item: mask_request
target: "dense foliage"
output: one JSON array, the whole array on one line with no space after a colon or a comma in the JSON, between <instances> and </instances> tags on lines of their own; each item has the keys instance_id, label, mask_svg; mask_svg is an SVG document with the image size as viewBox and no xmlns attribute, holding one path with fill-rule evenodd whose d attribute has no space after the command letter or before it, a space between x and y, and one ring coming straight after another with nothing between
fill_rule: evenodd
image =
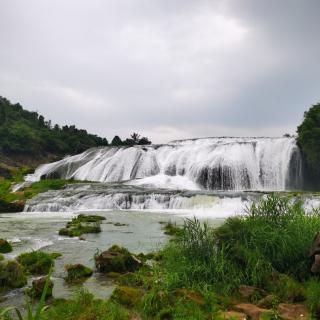
<instances>
[{"instance_id":1,"label":"dense foliage","mask_svg":"<svg viewBox=\"0 0 320 320\"><path fill-rule=\"evenodd\" d=\"M32 155L42 155L50 153L59 155L79 153L91 147L108 145L108 141L95 135L88 134L86 130L79 130L74 125L61 127L57 125L52 126L51 121L45 121L44 117L35 112L24 110L20 104L12 104L6 99L0 96L0 152L9 155L21 154Z\"/></svg>"},{"instance_id":2,"label":"dense foliage","mask_svg":"<svg viewBox=\"0 0 320 320\"><path fill-rule=\"evenodd\" d=\"M307 165L307 169L309 169L309 175L315 177L320 178L320 165L319 167L320 159L320 103L312 106L309 110L304 113L304 119L302 123L297 130L298 135L297 140L298 144L301 149Z\"/></svg>"},{"instance_id":3,"label":"dense foliage","mask_svg":"<svg viewBox=\"0 0 320 320\"><path fill-rule=\"evenodd\" d=\"M86 130L78 129L73 125L67 126L52 125L51 121L46 121L43 116L35 112L25 111L20 104L13 104L5 98L0 96L0 154L9 155L9 156L16 155L41 156L49 154L59 155L74 154L82 152L88 148L100 146L107 146L108 142L106 138L102 138L92 134L89 134ZM152 143L145 137L140 137L138 133L134 133L128 138L123 141L117 136L112 140L112 145L117 146L125 146L149 144Z\"/></svg>"}]
</instances>

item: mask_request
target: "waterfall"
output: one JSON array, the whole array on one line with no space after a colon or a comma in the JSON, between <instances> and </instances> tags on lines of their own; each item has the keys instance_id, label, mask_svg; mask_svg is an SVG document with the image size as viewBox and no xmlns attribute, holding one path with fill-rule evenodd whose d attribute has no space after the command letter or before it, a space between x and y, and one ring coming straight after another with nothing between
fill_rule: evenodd
<instances>
[{"instance_id":1,"label":"waterfall","mask_svg":"<svg viewBox=\"0 0 320 320\"><path fill-rule=\"evenodd\" d=\"M30 181L36 181L42 179L58 178L105 182L118 182L125 181L129 184L154 187L170 187L178 189L227 190L256 190L267 191L272 190L277 191L301 188L302 181L300 153L294 138L211 138L176 141L163 145L159 145L124 147L107 147L90 149L81 154L67 157L59 161L41 166L34 173L26 178Z\"/></svg>"}]
</instances>

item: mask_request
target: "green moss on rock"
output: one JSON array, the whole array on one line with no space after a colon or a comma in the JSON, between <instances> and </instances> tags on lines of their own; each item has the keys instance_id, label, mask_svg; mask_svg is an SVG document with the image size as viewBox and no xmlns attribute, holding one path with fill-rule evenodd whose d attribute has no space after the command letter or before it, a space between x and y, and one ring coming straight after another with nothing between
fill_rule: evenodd
<instances>
[{"instance_id":1,"label":"green moss on rock","mask_svg":"<svg viewBox=\"0 0 320 320\"><path fill-rule=\"evenodd\" d=\"M101 221L105 220L105 217L100 216L96 215L86 215L80 214L78 217L74 218L66 224L66 227L59 230L59 235L73 237L79 237L83 234L94 233L100 233L101 231Z\"/></svg>"},{"instance_id":2,"label":"green moss on rock","mask_svg":"<svg viewBox=\"0 0 320 320\"><path fill-rule=\"evenodd\" d=\"M8 253L13 251L11 250L13 250L11 245L8 241L4 239L0 239L0 253Z\"/></svg>"},{"instance_id":3,"label":"green moss on rock","mask_svg":"<svg viewBox=\"0 0 320 320\"><path fill-rule=\"evenodd\" d=\"M24 271L21 265L16 261L12 260L13 261L8 261L5 263L1 263L0 266L0 286L5 287L16 288L20 288L27 284L27 279L24 273Z\"/></svg>"},{"instance_id":4,"label":"green moss on rock","mask_svg":"<svg viewBox=\"0 0 320 320\"><path fill-rule=\"evenodd\" d=\"M142 262L132 254L125 248L120 247L116 245L114 245L107 250L99 254L94 257L96 266L99 271L108 273L113 272L123 273L135 271L135 270L139 269L142 264Z\"/></svg>"},{"instance_id":5,"label":"green moss on rock","mask_svg":"<svg viewBox=\"0 0 320 320\"><path fill-rule=\"evenodd\" d=\"M67 271L67 277L64 279L68 282L73 282L80 281L84 280L92 275L93 271L89 268L81 264L70 264L65 266L65 270Z\"/></svg>"},{"instance_id":6,"label":"green moss on rock","mask_svg":"<svg viewBox=\"0 0 320 320\"><path fill-rule=\"evenodd\" d=\"M40 251L31 251L33 252L24 253L20 255L17 257L17 261L21 264L28 273L33 274L48 274L50 267L54 265L54 260L57 256L56 253L52 254L47 253Z\"/></svg>"},{"instance_id":7,"label":"green moss on rock","mask_svg":"<svg viewBox=\"0 0 320 320\"><path fill-rule=\"evenodd\" d=\"M130 287L121 286L117 286L113 292L111 299L112 300L122 305L129 306L127 307L132 307L136 306L140 303L144 293L141 289Z\"/></svg>"}]
</instances>

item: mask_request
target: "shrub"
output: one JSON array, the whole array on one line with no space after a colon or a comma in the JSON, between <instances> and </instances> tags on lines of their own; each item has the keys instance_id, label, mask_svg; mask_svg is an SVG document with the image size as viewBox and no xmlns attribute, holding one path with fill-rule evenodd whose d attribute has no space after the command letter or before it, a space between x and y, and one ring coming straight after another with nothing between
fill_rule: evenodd
<instances>
[{"instance_id":1,"label":"shrub","mask_svg":"<svg viewBox=\"0 0 320 320\"><path fill-rule=\"evenodd\" d=\"M23 287L27 282L27 280L22 267L19 263L13 260L5 263L0 263L0 286L4 287L17 288Z\"/></svg>"}]
</instances>

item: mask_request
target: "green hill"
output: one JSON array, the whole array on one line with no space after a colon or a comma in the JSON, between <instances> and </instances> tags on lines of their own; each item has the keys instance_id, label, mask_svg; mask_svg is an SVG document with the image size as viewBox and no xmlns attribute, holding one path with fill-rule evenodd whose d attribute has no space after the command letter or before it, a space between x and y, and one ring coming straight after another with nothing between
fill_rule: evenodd
<instances>
[{"instance_id":1,"label":"green hill","mask_svg":"<svg viewBox=\"0 0 320 320\"><path fill-rule=\"evenodd\" d=\"M57 157L69 154L74 154L79 153L91 147L102 146L108 145L107 139L96 136L98 135L89 134L86 130L78 129L73 125L67 126L52 125L50 121L46 121L43 116L35 112L25 111L20 104L13 104L5 98L0 96L0 153L3 157L7 157L11 159L17 157L36 157L45 158L51 155Z\"/></svg>"}]
</instances>

